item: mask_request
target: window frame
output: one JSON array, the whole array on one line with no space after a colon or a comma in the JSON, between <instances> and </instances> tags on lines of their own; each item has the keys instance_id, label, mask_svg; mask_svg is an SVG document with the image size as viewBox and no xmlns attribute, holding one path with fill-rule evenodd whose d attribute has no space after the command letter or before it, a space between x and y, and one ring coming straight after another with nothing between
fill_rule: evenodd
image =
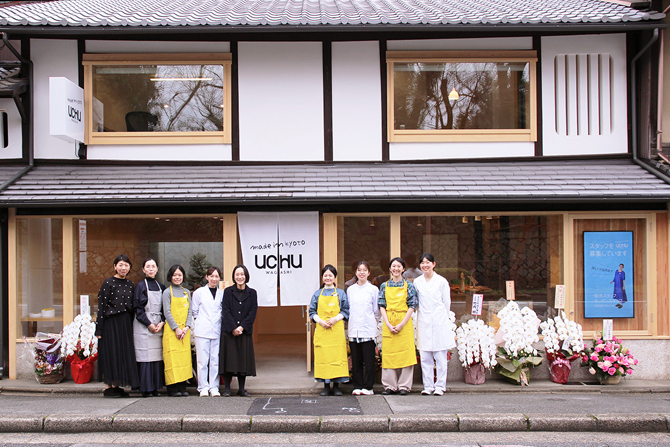
<instances>
[{"instance_id":1,"label":"window frame","mask_svg":"<svg viewBox=\"0 0 670 447\"><path fill-rule=\"evenodd\" d=\"M387 92L388 142L537 142L537 88L536 67L538 59L536 50L510 50L506 51L386 51L387 73ZM530 124L528 129L439 129L423 130L419 129L403 130L394 128L395 99L394 90L394 63L457 63L459 62L525 62L529 64L530 109L528 118Z\"/></svg>"},{"instance_id":2,"label":"window frame","mask_svg":"<svg viewBox=\"0 0 670 447\"><path fill-rule=\"evenodd\" d=\"M231 79L232 53L90 53L82 55L82 64L84 68L85 135L85 144L90 145L123 145L170 144L231 144L232 138L231 126L232 122L232 83ZM187 65L195 63L205 65L224 65L224 96L223 131L191 132L93 132L93 115L92 111L93 95L93 70L94 66L125 65Z\"/></svg>"}]
</instances>

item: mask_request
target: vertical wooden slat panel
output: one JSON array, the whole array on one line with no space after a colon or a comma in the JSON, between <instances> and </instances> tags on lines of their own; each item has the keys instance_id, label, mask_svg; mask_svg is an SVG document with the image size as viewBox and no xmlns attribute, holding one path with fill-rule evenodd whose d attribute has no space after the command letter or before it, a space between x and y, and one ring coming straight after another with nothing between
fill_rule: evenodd
<instances>
[{"instance_id":1,"label":"vertical wooden slat panel","mask_svg":"<svg viewBox=\"0 0 670 447\"><path fill-rule=\"evenodd\" d=\"M566 116L567 112L566 103L566 80L565 59L565 55L558 55L555 59L555 68L554 72L555 80L555 113L556 121L555 125L557 134L563 136L567 135L567 131Z\"/></svg>"},{"instance_id":2,"label":"vertical wooden slat panel","mask_svg":"<svg viewBox=\"0 0 670 447\"><path fill-rule=\"evenodd\" d=\"M657 309L655 318L656 318L658 335L665 336L670 335L670 277L667 273L670 267L669 262L669 252L670 248L668 245L670 242L669 234L670 228L668 224L668 213L657 213L656 224L657 228L656 233L656 244L658 248L656 255L657 256L656 273L657 289L656 293Z\"/></svg>"},{"instance_id":3,"label":"vertical wooden slat panel","mask_svg":"<svg viewBox=\"0 0 670 447\"><path fill-rule=\"evenodd\" d=\"M9 355L9 379L16 379L17 375L17 360L16 356L17 348L17 302L18 298L17 293L17 243L16 208L9 208L8 213L8 311L9 335L8 339Z\"/></svg>"},{"instance_id":4,"label":"vertical wooden slat panel","mask_svg":"<svg viewBox=\"0 0 670 447\"><path fill-rule=\"evenodd\" d=\"M587 54L578 54L576 57L577 103L577 131L578 135L589 135L589 90L588 79L589 79Z\"/></svg>"},{"instance_id":5,"label":"vertical wooden slat panel","mask_svg":"<svg viewBox=\"0 0 670 447\"><path fill-rule=\"evenodd\" d=\"M590 135L601 135L600 124L600 103L599 92L600 88L599 69L599 58L597 54L588 54L588 79L589 83L588 88L589 129Z\"/></svg>"},{"instance_id":6,"label":"vertical wooden slat panel","mask_svg":"<svg viewBox=\"0 0 670 447\"><path fill-rule=\"evenodd\" d=\"M324 264L328 264L337 265L337 259L338 255L337 250L337 215L331 214L323 214L323 232L324 250L323 254L324 258L323 260Z\"/></svg>"},{"instance_id":7,"label":"vertical wooden slat panel","mask_svg":"<svg viewBox=\"0 0 670 447\"><path fill-rule=\"evenodd\" d=\"M227 281L227 284L232 285L232 270L238 263L237 225L237 214L225 214L223 217L223 253L222 280Z\"/></svg>"},{"instance_id":8,"label":"vertical wooden slat panel","mask_svg":"<svg viewBox=\"0 0 670 447\"><path fill-rule=\"evenodd\" d=\"M577 135L578 131L577 120L578 115L577 68L577 59L576 55L573 54L565 56L565 62L566 104L567 135Z\"/></svg>"},{"instance_id":9,"label":"vertical wooden slat panel","mask_svg":"<svg viewBox=\"0 0 670 447\"><path fill-rule=\"evenodd\" d=\"M63 286L63 326L69 324L74 318L74 306L77 301L74 296L74 244L73 221L73 217L64 217L62 226L63 236Z\"/></svg>"},{"instance_id":10,"label":"vertical wooden slat panel","mask_svg":"<svg viewBox=\"0 0 670 447\"><path fill-rule=\"evenodd\" d=\"M612 121L611 84L611 75L610 71L611 57L609 54L601 54L599 67L600 69L600 88L599 92L600 100L600 123L601 135L608 135L612 133Z\"/></svg>"},{"instance_id":11,"label":"vertical wooden slat panel","mask_svg":"<svg viewBox=\"0 0 670 447\"><path fill-rule=\"evenodd\" d=\"M398 257L401 256L401 219L400 215L390 215L390 258Z\"/></svg>"}]
</instances>

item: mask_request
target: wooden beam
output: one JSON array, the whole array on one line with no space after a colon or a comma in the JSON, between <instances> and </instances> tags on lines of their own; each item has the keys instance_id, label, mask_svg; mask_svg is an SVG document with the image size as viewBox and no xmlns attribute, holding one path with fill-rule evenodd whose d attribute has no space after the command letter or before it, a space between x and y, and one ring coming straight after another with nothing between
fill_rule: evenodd
<instances>
[{"instance_id":1,"label":"wooden beam","mask_svg":"<svg viewBox=\"0 0 670 447\"><path fill-rule=\"evenodd\" d=\"M223 216L223 260L222 273L223 277L221 279L229 285L233 285L232 274L232 270L238 263L237 224L237 214L227 214Z\"/></svg>"},{"instance_id":2,"label":"wooden beam","mask_svg":"<svg viewBox=\"0 0 670 447\"><path fill-rule=\"evenodd\" d=\"M76 301L74 297L74 240L73 223L74 219L71 217L64 217L62 226L63 250L62 258L63 260L63 316L63 327L73 321L74 317L74 308Z\"/></svg>"},{"instance_id":3,"label":"wooden beam","mask_svg":"<svg viewBox=\"0 0 670 447\"><path fill-rule=\"evenodd\" d=\"M16 208L9 208L8 213L8 324L8 330L9 378L13 380L17 378L17 302L18 298L17 293L17 264L16 217Z\"/></svg>"}]
</instances>

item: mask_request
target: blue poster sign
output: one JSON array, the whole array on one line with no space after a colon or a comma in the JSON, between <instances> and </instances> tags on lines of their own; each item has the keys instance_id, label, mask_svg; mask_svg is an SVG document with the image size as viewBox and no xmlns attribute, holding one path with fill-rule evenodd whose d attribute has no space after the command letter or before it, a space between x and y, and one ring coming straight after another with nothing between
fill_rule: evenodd
<instances>
[{"instance_id":1,"label":"blue poster sign","mask_svg":"<svg viewBox=\"0 0 670 447\"><path fill-rule=\"evenodd\" d=\"M585 318L634 318L634 298L633 231L618 232L614 231L603 232L584 232L584 284Z\"/></svg>"}]
</instances>

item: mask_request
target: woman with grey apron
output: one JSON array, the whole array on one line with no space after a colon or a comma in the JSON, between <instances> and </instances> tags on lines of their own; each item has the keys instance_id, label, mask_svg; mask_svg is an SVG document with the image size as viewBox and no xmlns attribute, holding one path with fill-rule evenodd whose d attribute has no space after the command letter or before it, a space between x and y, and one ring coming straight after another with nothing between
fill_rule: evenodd
<instances>
[{"instance_id":1,"label":"woman with grey apron","mask_svg":"<svg viewBox=\"0 0 670 447\"><path fill-rule=\"evenodd\" d=\"M165 287L155 279L158 269L155 260L148 258L144 262L142 269L146 276L145 280L139 282L135 287L134 306L136 317L133 321L135 353L140 377L140 389L143 397L159 396L158 390L165 387L162 337L163 333L164 318L162 310L162 293Z\"/></svg>"}]
</instances>

